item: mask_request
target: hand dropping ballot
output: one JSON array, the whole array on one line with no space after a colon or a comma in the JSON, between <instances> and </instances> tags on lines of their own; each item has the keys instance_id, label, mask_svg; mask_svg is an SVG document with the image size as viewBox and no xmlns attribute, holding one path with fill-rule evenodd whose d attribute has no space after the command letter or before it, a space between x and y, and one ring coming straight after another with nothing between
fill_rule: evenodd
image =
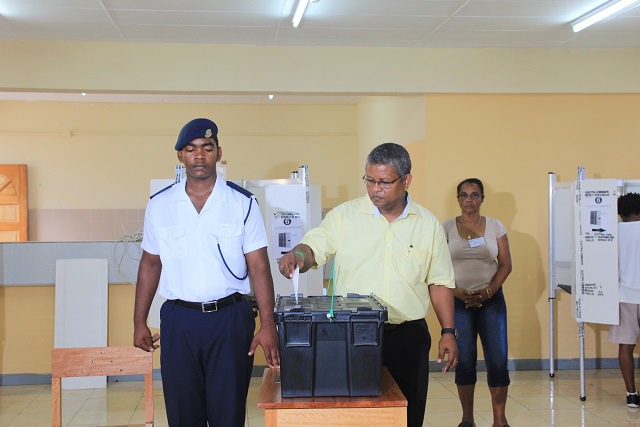
<instances>
[{"instance_id":1,"label":"hand dropping ballot","mask_svg":"<svg viewBox=\"0 0 640 427\"><path fill-rule=\"evenodd\" d=\"M300 275L298 266L296 266L293 276L292 280L293 284L295 299L295 308L300 308L299 301L298 288L299 290L299 275Z\"/></svg>"}]
</instances>

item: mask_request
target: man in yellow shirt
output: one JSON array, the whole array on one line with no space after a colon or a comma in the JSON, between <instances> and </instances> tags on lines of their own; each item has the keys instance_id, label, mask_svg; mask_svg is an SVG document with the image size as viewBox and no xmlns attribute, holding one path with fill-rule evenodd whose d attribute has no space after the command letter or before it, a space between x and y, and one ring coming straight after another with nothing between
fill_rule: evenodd
<instances>
[{"instance_id":1,"label":"man in yellow shirt","mask_svg":"<svg viewBox=\"0 0 640 427\"><path fill-rule=\"evenodd\" d=\"M411 201L408 191L412 178L410 156L404 147L393 143L384 143L373 149L368 156L363 179L369 195L346 202L331 210L319 226L306 233L301 242L279 261L279 270L285 277L292 278L296 266L302 273L325 263L334 255L335 286L333 291L336 296L354 293L365 295L373 294L388 306L389 321L384 325L383 348L383 362L408 400L408 427L419 427L423 425L428 384L431 338L425 319L431 302L442 328L438 351L438 363L443 362L447 353L449 357L441 371L446 372L457 365L457 347L455 338L453 289L455 285L451 261L445 236L437 218L425 208Z\"/></svg>"}]
</instances>

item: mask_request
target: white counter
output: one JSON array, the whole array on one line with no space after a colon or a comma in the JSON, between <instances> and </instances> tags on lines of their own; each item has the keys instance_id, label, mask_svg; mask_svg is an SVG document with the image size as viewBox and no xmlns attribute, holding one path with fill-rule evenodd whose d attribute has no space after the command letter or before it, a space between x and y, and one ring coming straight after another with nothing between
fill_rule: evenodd
<instances>
[{"instance_id":1,"label":"white counter","mask_svg":"<svg viewBox=\"0 0 640 427\"><path fill-rule=\"evenodd\" d=\"M108 283L128 283L135 282L137 275L139 261L142 251L138 242L104 242L32 242L0 243L0 286L32 286L55 285L56 259L71 259L100 258L108 260Z\"/></svg>"}]
</instances>

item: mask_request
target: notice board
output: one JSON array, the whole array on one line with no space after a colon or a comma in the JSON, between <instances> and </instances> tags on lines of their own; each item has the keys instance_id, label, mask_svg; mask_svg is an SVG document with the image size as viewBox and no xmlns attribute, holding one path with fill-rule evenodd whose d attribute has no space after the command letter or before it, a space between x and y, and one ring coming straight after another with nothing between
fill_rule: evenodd
<instances>
[{"instance_id":1,"label":"notice board","mask_svg":"<svg viewBox=\"0 0 640 427\"><path fill-rule=\"evenodd\" d=\"M574 227L575 247L574 259L575 273L575 283L572 290L572 297L574 304L574 314L576 321L605 324L619 324L618 287L618 241L617 188L615 179L576 180L575 189Z\"/></svg>"}]
</instances>

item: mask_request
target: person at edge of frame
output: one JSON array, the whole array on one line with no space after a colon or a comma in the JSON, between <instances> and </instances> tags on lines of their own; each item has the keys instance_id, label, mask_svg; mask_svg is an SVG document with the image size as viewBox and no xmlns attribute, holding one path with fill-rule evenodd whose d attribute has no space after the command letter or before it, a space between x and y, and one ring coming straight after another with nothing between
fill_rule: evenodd
<instances>
[{"instance_id":1,"label":"person at edge of frame","mask_svg":"<svg viewBox=\"0 0 640 427\"><path fill-rule=\"evenodd\" d=\"M633 353L640 334L640 193L629 193L619 197L617 202L619 215L622 220L618 225L619 314L620 318L619 325L611 325L609 330L608 341L619 344L618 358L620 369L626 389L626 403L629 408L640 408L640 398L635 383L635 370Z\"/></svg>"}]
</instances>

